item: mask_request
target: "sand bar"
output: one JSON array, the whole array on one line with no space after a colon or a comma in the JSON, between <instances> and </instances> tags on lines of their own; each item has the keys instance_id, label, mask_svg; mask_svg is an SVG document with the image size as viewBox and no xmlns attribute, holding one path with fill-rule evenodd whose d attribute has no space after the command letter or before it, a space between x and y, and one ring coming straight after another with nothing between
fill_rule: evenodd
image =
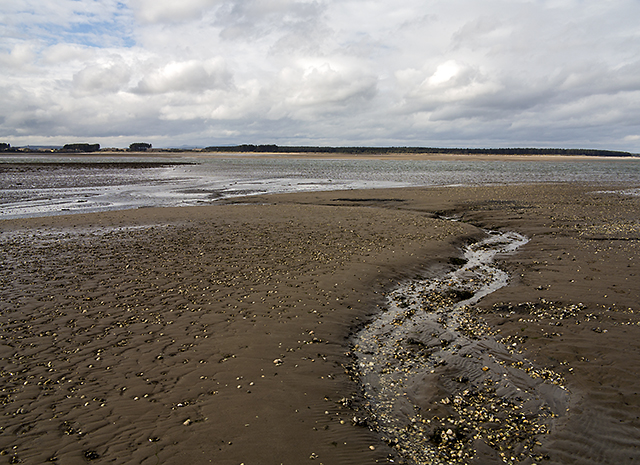
<instances>
[{"instance_id":1,"label":"sand bar","mask_svg":"<svg viewBox=\"0 0 640 465\"><path fill-rule=\"evenodd\" d=\"M192 151L185 152L101 152L102 156L145 157L152 156L167 157L202 158L231 158L236 157L259 158L286 158L306 160L320 159L373 160L450 160L483 161L577 161L603 162L620 161L638 162L639 156L622 157L618 156L562 155L531 155L475 154L441 153L418 153L404 152L375 154L377 153L364 153L360 154L336 152L332 153L310 152L220 152Z\"/></svg>"},{"instance_id":2,"label":"sand bar","mask_svg":"<svg viewBox=\"0 0 640 465\"><path fill-rule=\"evenodd\" d=\"M501 264L513 277L510 284L479 303L478 316L538 365L562 376L572 398L567 414L557 419L552 432L540 436L535 452L517 451L514 463L528 463L540 456L548 463L630 463L639 459L640 399L636 382L640 374L639 197L598 191L615 190L616 186L553 185L458 188L426 188L296 194L244 198L241 204L140 210L1 221L2 247L0 345L3 426L0 432L0 452L8 463L97 463L336 464L401 462L396 445L382 442L377 432L352 419L364 416L359 387L350 376L350 337L384 305L386 293L400 282L450 268L462 245L485 236L481 228L519 231L531 239L518 253L502 258ZM455 417L455 410L439 402L452 391L446 365L436 373L432 397L421 397L422 407ZM471 441L476 463L501 463L500 453L481 440ZM576 311L562 311L580 302Z\"/></svg>"}]
</instances>

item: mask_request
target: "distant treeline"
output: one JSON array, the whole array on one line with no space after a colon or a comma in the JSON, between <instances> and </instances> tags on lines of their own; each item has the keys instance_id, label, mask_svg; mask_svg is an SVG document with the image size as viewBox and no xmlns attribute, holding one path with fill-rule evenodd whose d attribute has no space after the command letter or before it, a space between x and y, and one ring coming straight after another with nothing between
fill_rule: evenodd
<instances>
[{"instance_id":1,"label":"distant treeline","mask_svg":"<svg viewBox=\"0 0 640 465\"><path fill-rule=\"evenodd\" d=\"M95 152L100 151L100 144L75 143L77 144L67 144L57 151L64 152ZM129 144L129 151L134 151L138 152L147 151L152 148L152 144L141 142Z\"/></svg>"},{"instance_id":2,"label":"distant treeline","mask_svg":"<svg viewBox=\"0 0 640 465\"><path fill-rule=\"evenodd\" d=\"M7 143L0 143L0 152L54 152L77 153L87 153L100 151L100 144L77 143L64 145L62 148L41 148L19 147L11 147L11 145Z\"/></svg>"},{"instance_id":3,"label":"distant treeline","mask_svg":"<svg viewBox=\"0 0 640 465\"><path fill-rule=\"evenodd\" d=\"M635 156L628 152L592 149L529 148L446 148L424 147L327 147L260 145L244 144L236 146L214 146L206 147L203 151L214 152L241 153L310 153L363 154L379 155L390 154L449 154L472 155L542 155L589 156L607 156L626 157Z\"/></svg>"},{"instance_id":4,"label":"distant treeline","mask_svg":"<svg viewBox=\"0 0 640 465\"><path fill-rule=\"evenodd\" d=\"M595 149L527 148L449 148L427 147L328 147L306 146L279 146L274 144L262 145L245 144L234 146L210 146L203 149L182 149L178 148L152 149L152 144L140 142L130 144L128 151L181 152L192 152L253 153L309 153L332 154L371 155L400 154L445 154L468 155L554 155L577 156L620 157L633 157L639 155L627 152ZM24 147L16 148L7 143L0 143L0 152L60 152L87 153L101 151L100 144L77 143L65 145L61 148L35 149ZM126 151L127 149L106 148L102 151Z\"/></svg>"},{"instance_id":5,"label":"distant treeline","mask_svg":"<svg viewBox=\"0 0 640 465\"><path fill-rule=\"evenodd\" d=\"M0 143L0 152L31 152L64 153L89 153L102 151L100 144L78 143L66 144L62 147L13 147L8 143ZM138 152L151 150L153 145L149 143L139 142L139 143L131 143L128 150ZM104 151L121 151L125 149L118 149L108 148Z\"/></svg>"}]
</instances>

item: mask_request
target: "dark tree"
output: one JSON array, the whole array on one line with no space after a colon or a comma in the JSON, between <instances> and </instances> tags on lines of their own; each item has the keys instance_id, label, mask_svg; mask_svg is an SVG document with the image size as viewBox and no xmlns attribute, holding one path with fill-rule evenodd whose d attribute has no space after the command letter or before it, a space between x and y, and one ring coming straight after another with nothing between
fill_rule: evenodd
<instances>
[{"instance_id":1,"label":"dark tree","mask_svg":"<svg viewBox=\"0 0 640 465\"><path fill-rule=\"evenodd\" d=\"M129 151L139 152L140 151L146 151L152 148L152 144L148 143L131 143L129 147Z\"/></svg>"},{"instance_id":2,"label":"dark tree","mask_svg":"<svg viewBox=\"0 0 640 465\"><path fill-rule=\"evenodd\" d=\"M100 150L100 144L76 143L78 144L68 144L64 145L61 151L66 152L95 152Z\"/></svg>"},{"instance_id":3,"label":"dark tree","mask_svg":"<svg viewBox=\"0 0 640 465\"><path fill-rule=\"evenodd\" d=\"M0 143L0 151L9 151L11 148L10 144L6 143Z\"/></svg>"}]
</instances>

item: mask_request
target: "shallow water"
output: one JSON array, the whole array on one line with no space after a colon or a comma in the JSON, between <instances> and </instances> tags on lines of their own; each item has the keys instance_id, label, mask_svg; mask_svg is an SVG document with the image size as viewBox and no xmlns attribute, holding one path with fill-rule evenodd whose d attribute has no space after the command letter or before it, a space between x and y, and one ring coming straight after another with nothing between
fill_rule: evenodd
<instances>
[{"instance_id":1,"label":"shallow water","mask_svg":"<svg viewBox=\"0 0 640 465\"><path fill-rule=\"evenodd\" d=\"M565 413L569 394L561 385L563 380L554 373L536 367L518 352L517 343L506 345L496 340L496 335L473 314L473 307L481 298L507 284L509 275L491 264L495 256L514 251L529 240L518 233L490 233L488 238L466 248L464 255L465 263L440 277L406 283L389 294L387 305L372 322L358 334L353 351L357 359L356 371L359 375L371 418L370 423L403 458L414 464L449 463L464 463L476 456L479 445L491 448L507 464L529 459L536 460L535 446L539 436L548 431L554 418Z\"/></svg>"},{"instance_id":2,"label":"shallow water","mask_svg":"<svg viewBox=\"0 0 640 465\"><path fill-rule=\"evenodd\" d=\"M635 187L640 184L640 159L580 161L539 161L415 160L306 159L246 157L177 157L173 158L73 157L0 157L0 218L14 218L162 206L188 206L214 204L221 199L258 194L420 186L468 185L541 182L605 182ZM140 167L139 163L173 163L180 163L173 166Z\"/></svg>"}]
</instances>

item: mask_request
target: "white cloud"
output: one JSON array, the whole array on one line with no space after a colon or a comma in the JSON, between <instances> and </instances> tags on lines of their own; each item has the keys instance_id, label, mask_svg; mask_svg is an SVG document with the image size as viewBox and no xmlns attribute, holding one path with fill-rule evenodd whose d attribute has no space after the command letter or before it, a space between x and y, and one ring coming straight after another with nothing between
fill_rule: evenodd
<instances>
[{"instance_id":1,"label":"white cloud","mask_svg":"<svg viewBox=\"0 0 640 465\"><path fill-rule=\"evenodd\" d=\"M73 76L74 90L81 95L86 94L111 93L126 89L128 85L131 74L131 70L123 61L120 57L116 57L109 64L96 64L88 66L84 68Z\"/></svg>"},{"instance_id":2,"label":"white cloud","mask_svg":"<svg viewBox=\"0 0 640 465\"><path fill-rule=\"evenodd\" d=\"M446 83L459 76L461 70L461 66L456 63L455 60L450 60L438 66L435 72L432 76L428 78L428 84L433 86L437 86Z\"/></svg>"},{"instance_id":3,"label":"white cloud","mask_svg":"<svg viewBox=\"0 0 640 465\"><path fill-rule=\"evenodd\" d=\"M83 62L90 59L93 54L91 50L88 47L75 44L59 43L61 44L56 44L46 49L42 53L42 60L47 65L54 65L62 63L66 63L76 61Z\"/></svg>"},{"instance_id":4,"label":"white cloud","mask_svg":"<svg viewBox=\"0 0 640 465\"><path fill-rule=\"evenodd\" d=\"M36 55L35 49L36 47L34 43L29 41L15 43L7 52L0 52L0 63L5 67L17 69L32 65Z\"/></svg>"},{"instance_id":5,"label":"white cloud","mask_svg":"<svg viewBox=\"0 0 640 465\"><path fill-rule=\"evenodd\" d=\"M225 88L231 85L231 76L226 67L224 60L218 58L205 61L192 60L181 62L171 62L158 69L149 72L138 84L134 91L143 94L158 94L170 92L183 92L190 93L204 91L219 88Z\"/></svg>"}]
</instances>

